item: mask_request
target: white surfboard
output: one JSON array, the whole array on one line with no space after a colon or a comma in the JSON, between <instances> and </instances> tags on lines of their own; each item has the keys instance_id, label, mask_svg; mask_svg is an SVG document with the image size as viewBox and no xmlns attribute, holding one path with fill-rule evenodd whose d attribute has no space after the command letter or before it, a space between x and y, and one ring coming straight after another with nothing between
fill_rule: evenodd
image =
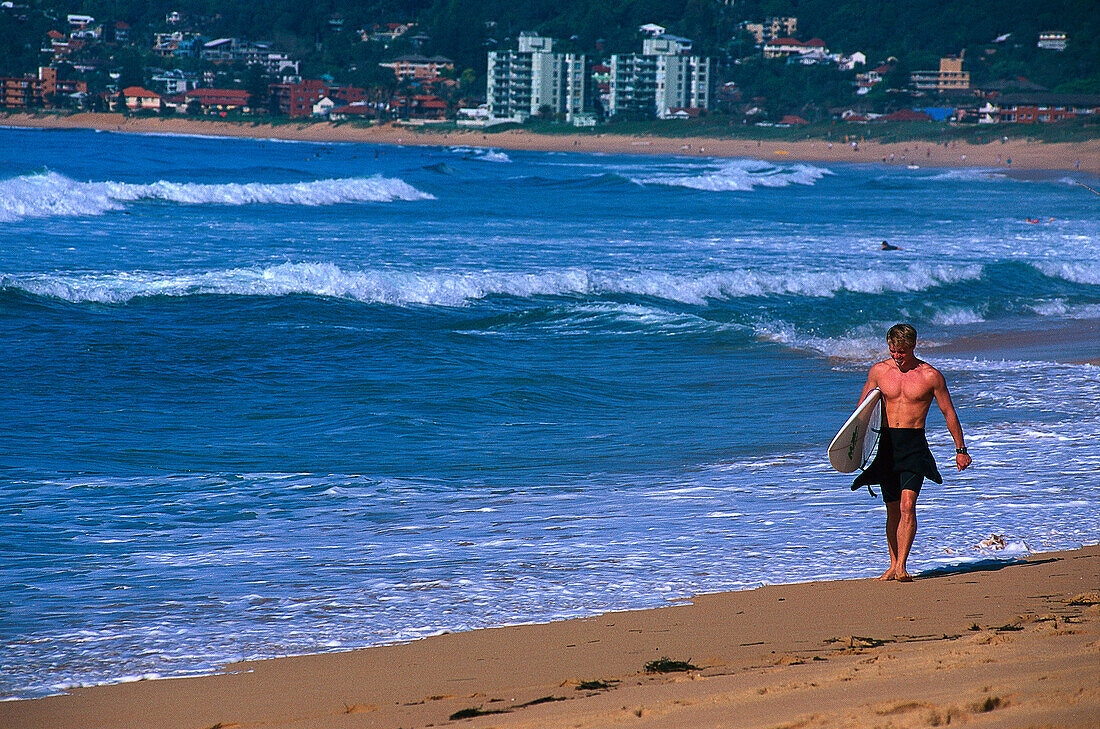
<instances>
[{"instance_id":1,"label":"white surfboard","mask_svg":"<svg viewBox=\"0 0 1100 729\"><path fill-rule=\"evenodd\" d=\"M866 466L873 454L877 444L882 425L882 401L880 389L874 388L864 399L840 429L830 444L828 451L829 461L833 468L842 473L849 473Z\"/></svg>"}]
</instances>

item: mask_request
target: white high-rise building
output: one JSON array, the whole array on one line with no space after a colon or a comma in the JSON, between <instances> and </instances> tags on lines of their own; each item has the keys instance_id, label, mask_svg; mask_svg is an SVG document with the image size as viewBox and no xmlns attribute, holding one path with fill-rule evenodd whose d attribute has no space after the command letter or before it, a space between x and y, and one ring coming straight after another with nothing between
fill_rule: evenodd
<instances>
[{"instance_id":1,"label":"white high-rise building","mask_svg":"<svg viewBox=\"0 0 1100 729\"><path fill-rule=\"evenodd\" d=\"M711 64L711 58L689 55L692 41L674 36L663 35L643 40L642 54L616 54L611 57L610 92L608 115L625 114L653 115L662 119L669 118L681 110L709 108Z\"/></svg>"},{"instance_id":2,"label":"white high-rise building","mask_svg":"<svg viewBox=\"0 0 1100 729\"><path fill-rule=\"evenodd\" d=\"M572 122L576 116L585 112L585 55L553 53L553 39L530 33L520 33L517 51L491 51L488 55L487 82L487 106L490 118L507 119L521 122L547 108L554 114L564 114L567 121Z\"/></svg>"}]
</instances>

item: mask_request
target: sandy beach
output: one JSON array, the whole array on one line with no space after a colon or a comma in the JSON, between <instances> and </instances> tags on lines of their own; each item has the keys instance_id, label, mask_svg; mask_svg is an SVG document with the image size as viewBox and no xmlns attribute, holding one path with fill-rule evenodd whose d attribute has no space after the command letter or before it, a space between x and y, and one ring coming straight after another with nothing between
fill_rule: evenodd
<instances>
[{"instance_id":1,"label":"sandy beach","mask_svg":"<svg viewBox=\"0 0 1100 729\"><path fill-rule=\"evenodd\" d=\"M623 612L540 625L515 626L443 635L410 643L349 652L241 663L208 677L145 681L73 690L71 694L37 700L0 703L0 724L8 729L82 727L204 729L242 727L720 727L918 727L963 724L979 727L1092 727L1100 720L1100 546L1066 552L1037 554L1022 561L978 564L921 576L913 584L856 580L769 586L747 591L706 595L653 610ZM661 659L691 664L670 672L652 672Z\"/></svg>"},{"instance_id":2,"label":"sandy beach","mask_svg":"<svg viewBox=\"0 0 1100 729\"><path fill-rule=\"evenodd\" d=\"M1100 175L1100 139L1077 143L1046 143L1017 139L980 145L955 142L946 145L915 141L888 145L862 140L860 127L851 124L840 133L850 138L829 143L822 140L781 142L734 139L639 137L608 134L544 135L515 130L492 134L477 130L451 132L421 131L408 126L386 125L370 127L322 123L267 125L168 117L125 117L119 114L81 113L65 116L18 114L0 115L1 126L45 128L84 128L137 133L185 134L324 142L359 142L400 145L463 146L542 151L557 151L726 157L744 157L775 161L880 163L937 167L972 167L1019 170L1076 170Z\"/></svg>"}]
</instances>

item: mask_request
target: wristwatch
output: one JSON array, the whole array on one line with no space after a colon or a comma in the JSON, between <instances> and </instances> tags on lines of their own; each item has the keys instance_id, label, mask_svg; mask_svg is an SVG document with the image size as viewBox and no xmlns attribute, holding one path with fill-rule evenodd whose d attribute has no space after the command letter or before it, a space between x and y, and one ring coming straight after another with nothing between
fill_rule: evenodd
<instances>
[{"instance_id":1,"label":"wristwatch","mask_svg":"<svg viewBox=\"0 0 1100 729\"><path fill-rule=\"evenodd\" d=\"M956 453L959 454L968 454L968 451L966 447L961 447L963 448L956 448Z\"/></svg>"}]
</instances>

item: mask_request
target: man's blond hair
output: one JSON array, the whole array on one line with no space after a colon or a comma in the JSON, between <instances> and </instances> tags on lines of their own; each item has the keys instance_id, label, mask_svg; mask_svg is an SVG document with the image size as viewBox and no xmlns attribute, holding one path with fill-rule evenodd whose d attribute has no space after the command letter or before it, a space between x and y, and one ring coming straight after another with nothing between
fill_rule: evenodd
<instances>
[{"instance_id":1,"label":"man's blond hair","mask_svg":"<svg viewBox=\"0 0 1100 729\"><path fill-rule=\"evenodd\" d=\"M905 323L899 323L889 329L886 336L886 341L888 345L893 346L901 345L910 348L914 348L916 344L917 333L914 327Z\"/></svg>"}]
</instances>

